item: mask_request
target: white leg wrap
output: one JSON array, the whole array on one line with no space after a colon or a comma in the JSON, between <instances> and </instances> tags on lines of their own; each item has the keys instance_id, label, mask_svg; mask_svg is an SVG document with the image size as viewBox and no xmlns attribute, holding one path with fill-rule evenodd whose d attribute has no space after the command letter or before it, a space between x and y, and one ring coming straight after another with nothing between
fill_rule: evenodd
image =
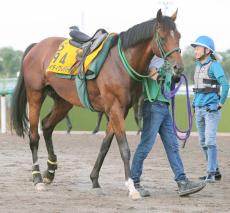
<instances>
[{"instance_id":1,"label":"white leg wrap","mask_svg":"<svg viewBox=\"0 0 230 213\"><path fill-rule=\"evenodd\" d=\"M130 195L134 194L135 193L140 193L135 189L133 180L130 178L125 182L125 184L129 191Z\"/></svg>"},{"instance_id":2,"label":"white leg wrap","mask_svg":"<svg viewBox=\"0 0 230 213\"><path fill-rule=\"evenodd\" d=\"M125 184L129 191L129 196L132 200L136 200L141 199L140 193L135 189L133 181L130 177L125 183Z\"/></svg>"},{"instance_id":3,"label":"white leg wrap","mask_svg":"<svg viewBox=\"0 0 230 213\"><path fill-rule=\"evenodd\" d=\"M131 200L137 200L141 199L141 195L140 194L136 189L134 185L133 180L130 178L126 181L125 182L126 187L129 189L129 197L133 199Z\"/></svg>"}]
</instances>

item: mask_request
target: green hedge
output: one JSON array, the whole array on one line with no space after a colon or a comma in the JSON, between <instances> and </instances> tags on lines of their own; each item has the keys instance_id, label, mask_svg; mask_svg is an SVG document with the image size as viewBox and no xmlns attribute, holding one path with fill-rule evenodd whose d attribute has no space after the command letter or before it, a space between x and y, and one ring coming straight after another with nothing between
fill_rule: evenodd
<instances>
[{"instance_id":1,"label":"green hedge","mask_svg":"<svg viewBox=\"0 0 230 213\"><path fill-rule=\"evenodd\" d=\"M187 128L187 122L188 124L187 115L187 109L186 100L185 96L177 96L176 99L176 122L177 122L179 127L183 128ZM230 132L230 121L229 123L230 115L230 98L228 98L223 108L224 109L221 109L222 114L221 119L218 130L220 132ZM193 131L196 131L196 127L194 119L195 115L193 117ZM192 102L192 97L191 100Z\"/></svg>"},{"instance_id":2,"label":"green hedge","mask_svg":"<svg viewBox=\"0 0 230 213\"><path fill-rule=\"evenodd\" d=\"M93 112L89 110L77 107L74 107L69 113L70 118L72 122L73 128L72 130L76 131L77 130L87 131L91 131L95 128L97 120L97 113ZM188 120L187 119L187 108L186 103L185 96L177 96L176 101L176 121L178 125L178 127L182 129L186 129ZM222 116L219 127L219 132L230 132L230 103L229 98L222 110ZM136 123L135 123L133 114L133 110L131 109L126 119L126 130L131 130L136 131L137 129ZM42 109L41 114L41 118L42 118L49 112L52 107L52 100L49 98L47 98L44 103ZM64 119L63 121L58 124L56 128L56 130L66 130L67 128L65 121ZM103 118L100 130L104 130L106 125L106 120L104 116ZM193 131L196 131L195 124L193 121Z\"/></svg>"}]
</instances>

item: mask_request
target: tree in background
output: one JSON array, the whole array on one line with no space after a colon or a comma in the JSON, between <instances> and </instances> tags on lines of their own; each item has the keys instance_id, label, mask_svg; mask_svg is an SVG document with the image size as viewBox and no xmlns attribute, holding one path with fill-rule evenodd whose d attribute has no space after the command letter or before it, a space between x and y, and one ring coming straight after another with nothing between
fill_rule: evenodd
<instances>
[{"instance_id":1,"label":"tree in background","mask_svg":"<svg viewBox=\"0 0 230 213\"><path fill-rule=\"evenodd\" d=\"M188 80L189 84L193 84L194 82L194 74L195 66L194 59L195 61L194 57L194 53L193 55L194 48L193 48L190 46L188 46L183 53L182 58L183 58L184 66L184 73L186 76Z\"/></svg>"},{"instance_id":2,"label":"tree in background","mask_svg":"<svg viewBox=\"0 0 230 213\"><path fill-rule=\"evenodd\" d=\"M5 78L16 77L17 72L20 70L20 65L23 52L18 50L14 50L14 49L10 47L0 48L0 76L1 78Z\"/></svg>"},{"instance_id":3,"label":"tree in background","mask_svg":"<svg viewBox=\"0 0 230 213\"><path fill-rule=\"evenodd\" d=\"M229 80L230 76L230 50L228 50L226 51L221 53L222 58L221 63L223 67L228 78Z\"/></svg>"}]
</instances>

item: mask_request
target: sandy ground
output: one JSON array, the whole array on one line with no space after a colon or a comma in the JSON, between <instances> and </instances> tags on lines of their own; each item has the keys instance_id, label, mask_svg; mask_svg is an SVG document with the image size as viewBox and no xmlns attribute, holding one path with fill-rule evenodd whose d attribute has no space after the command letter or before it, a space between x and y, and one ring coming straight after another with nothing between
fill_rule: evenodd
<instances>
[{"instance_id":1,"label":"sandy ground","mask_svg":"<svg viewBox=\"0 0 230 213\"><path fill-rule=\"evenodd\" d=\"M146 198L136 201L132 201L128 196L128 192L124 185L124 173L123 164L121 160L116 141L114 140L102 168L99 179L102 189L92 189L91 182L89 176L97 156L103 135L93 135L89 134L81 135L54 135L54 146L58 159L59 167L56 173L56 177L53 183L47 187L46 191L40 192L35 191L31 178L31 154L28 143L28 139L24 140L16 136L7 135L0 135L0 160L1 164L0 169L0 212L18 212L22 213L33 212L57 212L101 213L144 212L142 213L155 212L171 212L175 213L192 212L230 212L230 137L218 137L221 171L223 175L223 179L219 182L207 185L205 189L196 194L181 198L177 194L177 186L173 179L173 175L169 167L161 141L158 139L153 150L145 161L145 166L142 181L143 185L148 188L151 193L151 197ZM181 152L188 177L195 179L201 175L205 174L206 166L197 141L197 137L191 137L186 146ZM43 140L41 140L39 151L40 167L43 172L46 167L47 154ZM139 136L131 135L128 138L132 156L139 140Z\"/></svg>"}]
</instances>

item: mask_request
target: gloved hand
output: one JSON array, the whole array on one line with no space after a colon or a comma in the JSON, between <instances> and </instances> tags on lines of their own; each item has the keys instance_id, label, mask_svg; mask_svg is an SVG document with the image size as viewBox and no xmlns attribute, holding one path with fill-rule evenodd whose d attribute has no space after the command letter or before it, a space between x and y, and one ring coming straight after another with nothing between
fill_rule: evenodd
<instances>
[{"instance_id":1,"label":"gloved hand","mask_svg":"<svg viewBox=\"0 0 230 213\"><path fill-rule=\"evenodd\" d=\"M172 82L176 83L180 82L181 75L180 77L180 75L174 75L176 74L172 75L172 80L171 78Z\"/></svg>"},{"instance_id":2,"label":"gloved hand","mask_svg":"<svg viewBox=\"0 0 230 213\"><path fill-rule=\"evenodd\" d=\"M217 110L220 110L222 107L221 103L220 105L219 103Z\"/></svg>"}]
</instances>

